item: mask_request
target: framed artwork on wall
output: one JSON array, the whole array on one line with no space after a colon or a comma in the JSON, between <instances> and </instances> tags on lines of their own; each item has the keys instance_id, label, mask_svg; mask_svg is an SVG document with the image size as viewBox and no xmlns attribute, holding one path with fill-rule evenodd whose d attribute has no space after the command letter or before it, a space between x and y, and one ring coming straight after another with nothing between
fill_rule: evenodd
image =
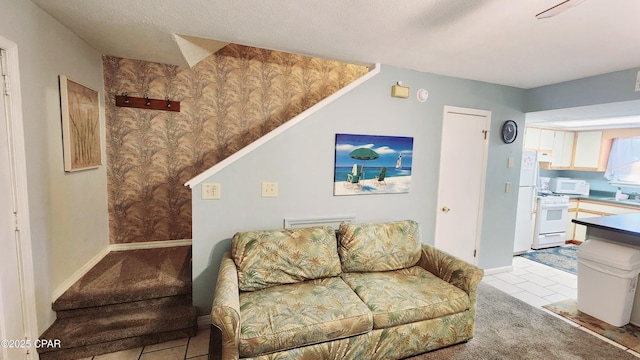
<instances>
[{"instance_id":1,"label":"framed artwork on wall","mask_svg":"<svg viewBox=\"0 0 640 360\"><path fill-rule=\"evenodd\" d=\"M67 172L96 168L102 165L101 150L99 92L69 79L63 75L59 75L61 103L64 167Z\"/></svg>"},{"instance_id":2,"label":"framed artwork on wall","mask_svg":"<svg viewBox=\"0 0 640 360\"><path fill-rule=\"evenodd\" d=\"M407 137L346 134L336 134L334 181L334 196L351 195L409 193L411 181L413 146L413 137Z\"/></svg>"}]
</instances>

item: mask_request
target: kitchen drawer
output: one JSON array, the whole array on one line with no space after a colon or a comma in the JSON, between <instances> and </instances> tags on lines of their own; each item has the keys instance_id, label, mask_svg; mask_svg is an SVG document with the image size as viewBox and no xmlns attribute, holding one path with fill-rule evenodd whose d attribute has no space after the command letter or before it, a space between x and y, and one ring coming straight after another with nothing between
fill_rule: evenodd
<instances>
[{"instance_id":1,"label":"kitchen drawer","mask_svg":"<svg viewBox=\"0 0 640 360\"><path fill-rule=\"evenodd\" d=\"M607 215L635 213L640 212L640 207L610 205L603 203L590 200L580 200L578 206L579 212L584 212L593 213L599 215Z\"/></svg>"},{"instance_id":2,"label":"kitchen drawer","mask_svg":"<svg viewBox=\"0 0 640 360\"><path fill-rule=\"evenodd\" d=\"M579 200L577 199L570 199L569 202L569 211L573 210L578 209Z\"/></svg>"}]
</instances>

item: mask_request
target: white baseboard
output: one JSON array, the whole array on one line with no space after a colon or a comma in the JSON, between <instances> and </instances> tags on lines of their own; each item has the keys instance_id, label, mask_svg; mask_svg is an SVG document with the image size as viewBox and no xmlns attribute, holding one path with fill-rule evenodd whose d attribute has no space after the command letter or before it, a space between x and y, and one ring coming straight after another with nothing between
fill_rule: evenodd
<instances>
[{"instance_id":1,"label":"white baseboard","mask_svg":"<svg viewBox=\"0 0 640 360\"><path fill-rule=\"evenodd\" d=\"M484 275L492 275L500 273L509 272L513 271L513 266L511 265L509 266L501 267L489 269L485 269L484 271Z\"/></svg>"},{"instance_id":2,"label":"white baseboard","mask_svg":"<svg viewBox=\"0 0 640 360\"><path fill-rule=\"evenodd\" d=\"M121 251L143 249L160 248L184 246L189 246L193 243L191 239L184 239L182 240L152 241L150 242L125 243L119 244L109 244L91 259L83 266L75 272L53 291L52 298L52 302L59 298L59 297L78 281L111 251Z\"/></svg>"},{"instance_id":3,"label":"white baseboard","mask_svg":"<svg viewBox=\"0 0 640 360\"><path fill-rule=\"evenodd\" d=\"M209 329L211 324L211 319L210 315L202 315L204 316L199 316L197 319L197 325L199 330Z\"/></svg>"},{"instance_id":4,"label":"white baseboard","mask_svg":"<svg viewBox=\"0 0 640 360\"><path fill-rule=\"evenodd\" d=\"M153 241L147 242L122 243L118 244L110 244L108 247L110 252L111 251L136 250L140 249L163 248L169 247L188 246L192 245L192 239L183 239L181 240Z\"/></svg>"},{"instance_id":5,"label":"white baseboard","mask_svg":"<svg viewBox=\"0 0 640 360\"><path fill-rule=\"evenodd\" d=\"M52 298L52 303L57 299L72 286L78 281L100 261L110 252L108 245L86 263L82 267L76 271L59 286L53 291Z\"/></svg>"}]
</instances>

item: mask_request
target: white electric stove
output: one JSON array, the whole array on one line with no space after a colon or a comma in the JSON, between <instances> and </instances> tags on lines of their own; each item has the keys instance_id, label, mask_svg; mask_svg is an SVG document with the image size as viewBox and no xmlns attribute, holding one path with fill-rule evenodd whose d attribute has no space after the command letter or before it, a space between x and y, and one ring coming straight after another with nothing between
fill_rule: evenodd
<instances>
[{"instance_id":1,"label":"white electric stove","mask_svg":"<svg viewBox=\"0 0 640 360\"><path fill-rule=\"evenodd\" d=\"M569 202L569 197L560 195L549 194L545 194L537 198L537 212L534 237L532 245L532 249L540 249L564 245L566 240L566 232Z\"/></svg>"}]
</instances>

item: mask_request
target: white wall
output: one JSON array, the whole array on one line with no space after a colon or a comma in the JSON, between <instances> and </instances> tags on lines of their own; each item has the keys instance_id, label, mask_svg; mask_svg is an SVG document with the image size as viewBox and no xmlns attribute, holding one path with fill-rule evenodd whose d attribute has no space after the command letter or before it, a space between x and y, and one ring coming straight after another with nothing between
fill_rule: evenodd
<instances>
[{"instance_id":1,"label":"white wall","mask_svg":"<svg viewBox=\"0 0 640 360\"><path fill-rule=\"evenodd\" d=\"M357 222L369 222L414 219L421 224L423 241L433 245L434 239L440 143L444 105L491 110L492 116L486 190L486 197L479 262L481 268L511 266L517 192L504 193L504 182L518 183L519 168L507 168L507 157L514 156L517 165L521 158L522 136L513 144L505 145L499 138L499 130L504 120L513 119L524 128L523 99L524 91L519 89L383 66L379 74L254 151L208 178L205 182L221 183L221 200L201 200L201 185L193 188L193 255L194 303L202 314L209 313L221 254L230 249L230 239L236 231L259 229L282 228L284 218L354 214ZM348 196L333 196L335 133L408 136L414 137L414 149L411 192L407 194ZM261 181L279 182L279 196L275 198L260 198ZM391 86L400 80L411 89L411 97L407 99L391 98ZM428 89L431 95L426 103L420 103L414 98L418 88ZM464 152L464 143L459 148Z\"/></svg>"},{"instance_id":2,"label":"white wall","mask_svg":"<svg viewBox=\"0 0 640 360\"><path fill-rule=\"evenodd\" d=\"M63 161L59 88L58 75L65 75L73 80L100 91L101 102L103 93L102 59L100 54L31 2L24 0L0 0L0 35L18 45L25 139L32 245L34 259L38 329L40 334L55 320L55 314L51 309L52 293L71 275L108 245L107 189L105 168L65 174ZM101 114L104 160L104 110Z\"/></svg>"}]
</instances>

